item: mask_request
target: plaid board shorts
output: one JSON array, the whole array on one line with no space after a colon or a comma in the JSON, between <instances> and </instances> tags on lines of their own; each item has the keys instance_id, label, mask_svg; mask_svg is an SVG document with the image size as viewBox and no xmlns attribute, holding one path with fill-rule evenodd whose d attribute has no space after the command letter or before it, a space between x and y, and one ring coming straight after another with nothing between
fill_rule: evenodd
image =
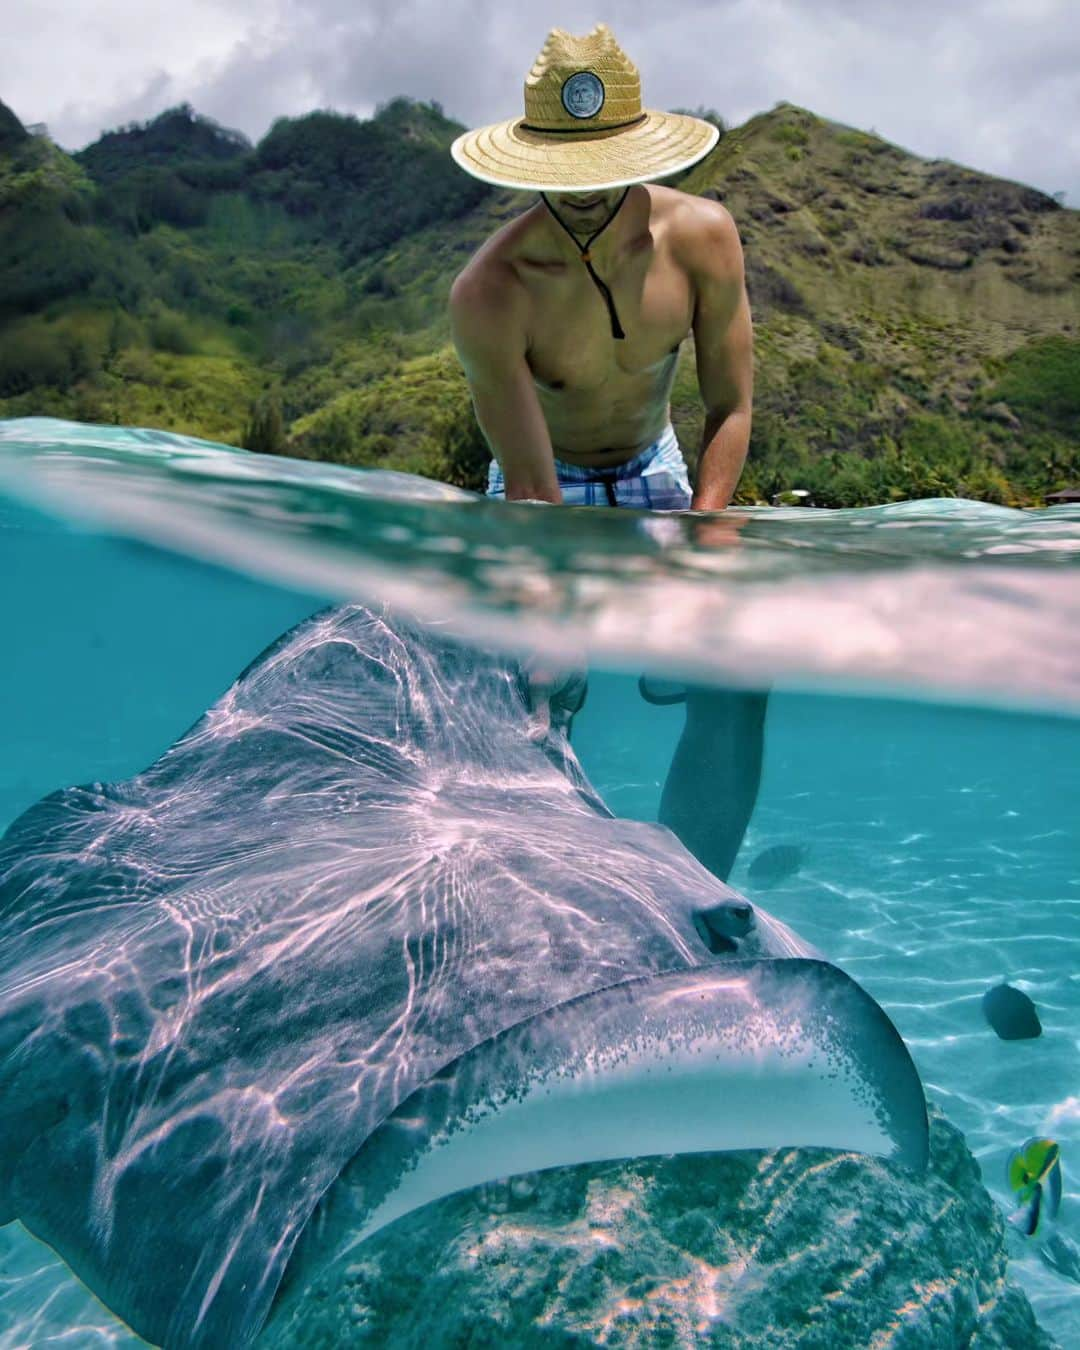
<instances>
[{"instance_id":1,"label":"plaid board shorts","mask_svg":"<svg viewBox=\"0 0 1080 1350\"><path fill-rule=\"evenodd\" d=\"M657 440L629 461L609 468L575 466L555 459L555 467L565 505L612 506L663 511L690 509L692 497L686 464L670 422ZM486 496L505 497L505 481L498 463L494 460L490 463Z\"/></svg>"}]
</instances>

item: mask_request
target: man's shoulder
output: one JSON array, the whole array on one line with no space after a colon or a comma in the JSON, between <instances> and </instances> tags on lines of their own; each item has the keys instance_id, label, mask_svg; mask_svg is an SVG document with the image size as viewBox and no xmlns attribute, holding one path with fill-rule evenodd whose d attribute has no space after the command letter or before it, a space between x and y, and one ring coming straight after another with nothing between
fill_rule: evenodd
<instances>
[{"instance_id":1,"label":"man's shoulder","mask_svg":"<svg viewBox=\"0 0 1080 1350\"><path fill-rule=\"evenodd\" d=\"M451 311L493 312L501 316L520 305L525 296L515 264L521 231L521 216L504 225L485 240L454 279L450 294Z\"/></svg>"},{"instance_id":2,"label":"man's shoulder","mask_svg":"<svg viewBox=\"0 0 1080 1350\"><path fill-rule=\"evenodd\" d=\"M718 200L655 184L652 189L656 203L663 209L672 250L682 263L693 271L705 268L711 271L718 267L739 270L742 265L740 240L736 223L727 208Z\"/></svg>"},{"instance_id":3,"label":"man's shoulder","mask_svg":"<svg viewBox=\"0 0 1080 1350\"><path fill-rule=\"evenodd\" d=\"M524 345L527 326L528 296L514 265L512 249L501 243L496 233L483 244L454 279L449 294L449 313L452 335L460 353L471 349L490 352L497 346L505 352Z\"/></svg>"}]
</instances>

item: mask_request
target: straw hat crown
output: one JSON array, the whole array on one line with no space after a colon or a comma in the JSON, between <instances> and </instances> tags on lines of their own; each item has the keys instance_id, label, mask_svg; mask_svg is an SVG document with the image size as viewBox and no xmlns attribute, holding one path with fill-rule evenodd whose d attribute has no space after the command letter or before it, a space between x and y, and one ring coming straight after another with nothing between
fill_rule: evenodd
<instances>
[{"instance_id":1,"label":"straw hat crown","mask_svg":"<svg viewBox=\"0 0 1080 1350\"><path fill-rule=\"evenodd\" d=\"M710 152L720 135L715 125L690 115L643 109L639 71L602 22L581 38L558 28L551 30L524 83L524 115L464 132L450 147L451 156L468 174L498 186L568 192L598 190L644 182L684 170Z\"/></svg>"},{"instance_id":2,"label":"straw hat crown","mask_svg":"<svg viewBox=\"0 0 1080 1350\"><path fill-rule=\"evenodd\" d=\"M642 116L640 75L637 66L627 57L606 25L599 22L588 35L577 37L560 28L551 30L524 83L524 126L540 131L577 130L622 126Z\"/></svg>"}]
</instances>

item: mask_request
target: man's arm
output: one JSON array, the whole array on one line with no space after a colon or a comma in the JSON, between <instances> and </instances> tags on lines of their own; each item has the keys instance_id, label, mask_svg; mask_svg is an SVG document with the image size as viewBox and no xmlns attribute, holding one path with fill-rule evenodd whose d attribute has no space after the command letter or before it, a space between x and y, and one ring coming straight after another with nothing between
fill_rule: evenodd
<instances>
[{"instance_id":1,"label":"man's arm","mask_svg":"<svg viewBox=\"0 0 1080 1350\"><path fill-rule=\"evenodd\" d=\"M705 425L692 508L703 510L725 509L735 491L749 447L752 410L753 367L752 326L746 289L742 248L734 221L722 205L702 202L704 216L696 229L690 264L696 290L693 324L699 385L705 408Z\"/></svg>"},{"instance_id":2,"label":"man's arm","mask_svg":"<svg viewBox=\"0 0 1080 1350\"><path fill-rule=\"evenodd\" d=\"M504 276L471 268L456 277L450 296L450 318L453 340L467 378L478 423L504 474L507 500L531 499L562 503L550 437L527 362L523 296L511 270Z\"/></svg>"}]
</instances>

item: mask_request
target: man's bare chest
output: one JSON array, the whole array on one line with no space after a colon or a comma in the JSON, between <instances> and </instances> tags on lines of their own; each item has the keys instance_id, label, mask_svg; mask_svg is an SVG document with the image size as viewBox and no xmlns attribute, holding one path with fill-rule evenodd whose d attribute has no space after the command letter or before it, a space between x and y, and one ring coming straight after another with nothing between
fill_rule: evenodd
<instances>
[{"instance_id":1,"label":"man's bare chest","mask_svg":"<svg viewBox=\"0 0 1080 1350\"><path fill-rule=\"evenodd\" d=\"M626 337L614 339L605 300L581 263L521 267L520 273L528 288L531 300L527 360L536 382L543 389L566 393L606 390L610 394L620 387L636 386L666 376L681 342L691 328L694 299L688 276L670 260L649 257L637 259L605 278Z\"/></svg>"}]
</instances>

